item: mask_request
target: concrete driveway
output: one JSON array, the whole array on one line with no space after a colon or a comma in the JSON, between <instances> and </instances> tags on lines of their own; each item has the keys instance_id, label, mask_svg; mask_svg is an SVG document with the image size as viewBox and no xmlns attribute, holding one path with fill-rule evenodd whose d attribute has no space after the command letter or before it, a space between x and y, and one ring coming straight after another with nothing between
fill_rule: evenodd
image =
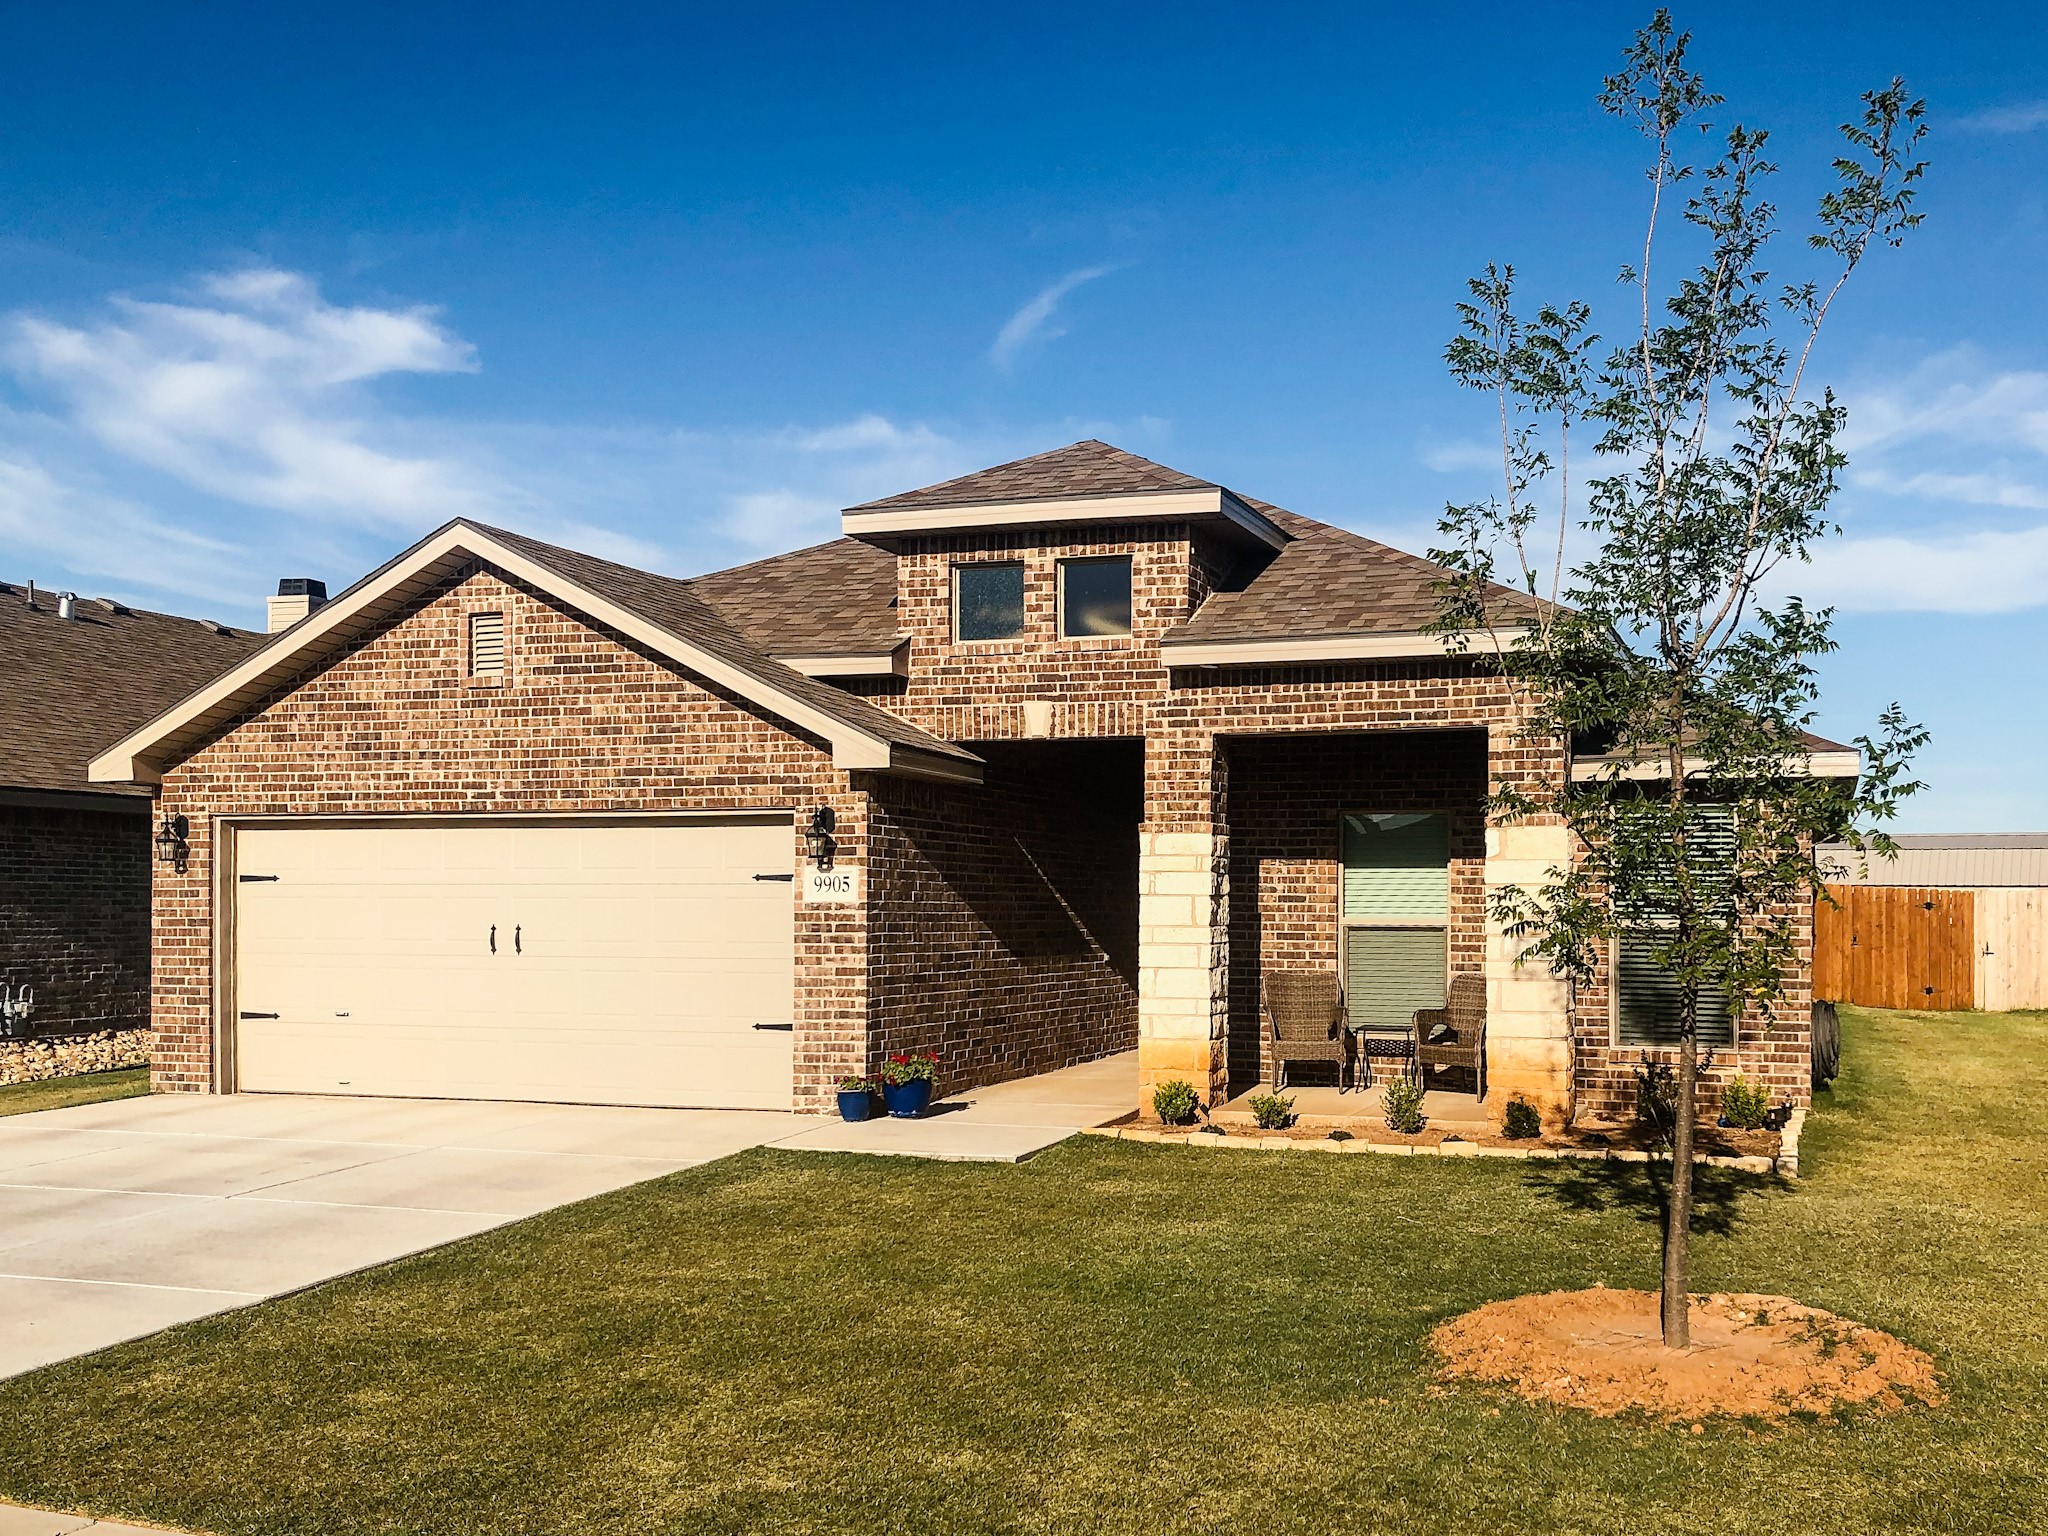
<instances>
[{"instance_id":1,"label":"concrete driveway","mask_svg":"<svg viewBox=\"0 0 2048 1536\"><path fill-rule=\"evenodd\" d=\"M788 1114L310 1097L162 1095L0 1118L0 1378L199 1317L240 1307L565 1204L788 1136L802 1122Z\"/></svg>"}]
</instances>

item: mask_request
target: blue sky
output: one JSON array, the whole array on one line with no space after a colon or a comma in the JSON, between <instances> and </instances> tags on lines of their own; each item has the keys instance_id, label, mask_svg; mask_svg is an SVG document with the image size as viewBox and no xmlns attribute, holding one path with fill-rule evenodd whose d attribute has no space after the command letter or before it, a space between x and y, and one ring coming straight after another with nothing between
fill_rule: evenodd
<instances>
[{"instance_id":1,"label":"blue sky","mask_svg":"<svg viewBox=\"0 0 2048 1536\"><path fill-rule=\"evenodd\" d=\"M829 537L838 506L1091 435L1416 550L1443 502L1484 494L1485 403L1451 387L1439 359L1463 280L1489 260L1514 260L1531 297L1587 297L1620 324L1612 280L1642 216L1637 144L1592 105L1599 81L1649 7L587 7L11 5L0 10L0 574L248 624L279 574L347 582L447 516L464 513L682 574ZM1818 370L1850 403L1853 466L1838 508L1849 534L1801 583L1843 610L1822 728L1852 736L1895 696L1935 731L1913 830L2048 830L2048 681L2040 658L2048 628L2048 17L2036 8L1839 7L1787 3L1678 9L1728 117L1772 127L1788 214L1809 208L1855 94L1904 71L1934 123L1924 229L1859 277L1825 339Z\"/></svg>"}]
</instances>

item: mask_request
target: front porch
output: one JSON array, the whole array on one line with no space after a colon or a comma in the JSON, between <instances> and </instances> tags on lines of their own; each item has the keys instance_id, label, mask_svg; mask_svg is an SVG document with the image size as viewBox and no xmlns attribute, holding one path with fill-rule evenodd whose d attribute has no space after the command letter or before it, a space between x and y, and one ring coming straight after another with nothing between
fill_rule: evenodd
<instances>
[{"instance_id":1,"label":"front porch","mask_svg":"<svg viewBox=\"0 0 2048 1536\"><path fill-rule=\"evenodd\" d=\"M1149 1115L1151 1089L1174 1078L1189 1082L1217 1116L1249 1115L1245 1100L1271 1080L1275 1047L1265 991L1275 974L1319 975L1340 985L1345 1026L1392 1040L1411 1033L1417 1010L1443 1007L1453 977L1484 980L1486 1093L1454 1092L1434 1079L1425 1113L1444 1126L1496 1123L1509 1097L1530 1099L1552 1126L1569 1121L1575 1104L1568 990L1548 974L1516 966L1517 946L1488 919L1488 891L1505 883L1536 884L1571 857L1562 827L1489 825L1485 805L1490 785L1527 768L1524 745L1508 729L1493 729L1302 731L1282 735L1209 737L1202 751L1181 750L1163 763L1150 760L1140 860L1140 1112ZM1297 1114L1339 1122L1380 1118L1379 1091L1338 1093L1338 1063L1290 1063ZM1380 1061L1376 1081L1394 1066Z\"/></svg>"}]
</instances>

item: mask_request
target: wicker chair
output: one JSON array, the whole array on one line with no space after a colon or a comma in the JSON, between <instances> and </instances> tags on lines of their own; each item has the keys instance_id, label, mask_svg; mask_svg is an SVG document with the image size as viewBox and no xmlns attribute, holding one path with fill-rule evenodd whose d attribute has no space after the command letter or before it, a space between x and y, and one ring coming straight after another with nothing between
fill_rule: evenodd
<instances>
[{"instance_id":1,"label":"wicker chair","mask_svg":"<svg viewBox=\"0 0 2048 1536\"><path fill-rule=\"evenodd\" d=\"M1327 1061L1336 1064L1340 1092L1343 1087L1349 1040L1344 1002L1337 975L1326 972L1268 972L1264 978L1264 1008L1271 1037L1272 1087L1275 1092L1284 1086L1287 1063L1294 1061Z\"/></svg>"},{"instance_id":2,"label":"wicker chair","mask_svg":"<svg viewBox=\"0 0 2048 1536\"><path fill-rule=\"evenodd\" d=\"M1458 1067L1472 1071L1477 1096L1483 1100L1486 1092L1485 1067L1486 993L1484 978L1469 972L1452 977L1444 1008L1418 1010L1414 1015L1416 1067L1426 1088L1430 1067Z\"/></svg>"}]
</instances>

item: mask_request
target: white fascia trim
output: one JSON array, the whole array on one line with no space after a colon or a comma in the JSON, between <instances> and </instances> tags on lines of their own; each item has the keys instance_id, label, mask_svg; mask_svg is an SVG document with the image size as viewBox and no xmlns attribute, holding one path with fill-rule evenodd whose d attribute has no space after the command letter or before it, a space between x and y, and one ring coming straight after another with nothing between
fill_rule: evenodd
<instances>
[{"instance_id":1,"label":"white fascia trim","mask_svg":"<svg viewBox=\"0 0 2048 1536\"><path fill-rule=\"evenodd\" d=\"M481 559L559 599L830 743L836 767L889 767L892 743L833 717L749 672L671 633L469 526L456 524L431 537L363 586L328 603L218 679L92 760L87 773L92 782L160 783L160 764L149 760L151 751L266 678L285 676L299 658L339 632L393 590L458 557Z\"/></svg>"},{"instance_id":2,"label":"white fascia trim","mask_svg":"<svg viewBox=\"0 0 2048 1536\"><path fill-rule=\"evenodd\" d=\"M1461 636L1465 643L1454 651L1451 636L1417 632L1369 632L1344 635L1261 640L1165 641L1159 646L1162 663L1170 667L1258 665L1431 657L1452 654L1474 654L1491 647L1478 642L1481 637ZM1497 631L1502 645L1513 646L1527 631L1517 628Z\"/></svg>"},{"instance_id":3,"label":"white fascia trim","mask_svg":"<svg viewBox=\"0 0 2048 1536\"><path fill-rule=\"evenodd\" d=\"M1202 520L1222 518L1276 551L1290 541L1286 534L1235 495L1219 487L1200 490L867 511L849 510L842 514L842 533L852 537L1040 526L1063 523Z\"/></svg>"},{"instance_id":4,"label":"white fascia trim","mask_svg":"<svg viewBox=\"0 0 2048 1536\"><path fill-rule=\"evenodd\" d=\"M1575 759L1572 769L1572 780L1579 782L1606 780L1639 782L1662 781L1668 778L1665 764L1645 761L1627 762L1612 758ZM1793 774L1820 778L1854 778L1860 775L1862 765L1859 751L1851 750L1815 752L1797 755L1787 760ZM1707 772L1709 766L1705 759L1690 757L1683 760L1683 770L1688 777Z\"/></svg>"},{"instance_id":5,"label":"white fascia trim","mask_svg":"<svg viewBox=\"0 0 2048 1536\"><path fill-rule=\"evenodd\" d=\"M902 637L889 651L772 654L774 660L808 677L823 679L878 676L908 676L908 637Z\"/></svg>"}]
</instances>

